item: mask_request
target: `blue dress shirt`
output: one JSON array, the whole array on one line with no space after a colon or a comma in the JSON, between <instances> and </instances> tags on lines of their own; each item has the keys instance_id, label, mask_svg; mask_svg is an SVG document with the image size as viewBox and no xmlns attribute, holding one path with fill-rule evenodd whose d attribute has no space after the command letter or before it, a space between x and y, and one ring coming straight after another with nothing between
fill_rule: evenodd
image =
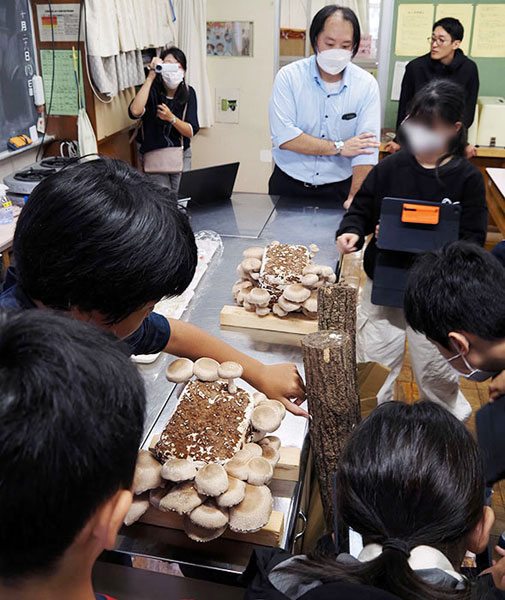
<instances>
[{"instance_id":1,"label":"blue dress shirt","mask_svg":"<svg viewBox=\"0 0 505 600\"><path fill-rule=\"evenodd\" d=\"M378 161L378 150L369 155L359 155L353 158L337 156L316 156L303 154L280 148L282 144L305 133L315 137L337 141L343 141L364 133L374 133L380 141L380 99L377 81L370 73L351 63L343 70L343 76L337 87L330 90L320 76L315 55L286 65L278 72L274 82L269 108L271 135L273 146L272 155L277 166L284 172L295 179L314 185L320 185L342 181L352 176L352 168L358 165L375 165ZM342 119L345 114L349 117L355 114L353 118Z\"/></svg>"}]
</instances>

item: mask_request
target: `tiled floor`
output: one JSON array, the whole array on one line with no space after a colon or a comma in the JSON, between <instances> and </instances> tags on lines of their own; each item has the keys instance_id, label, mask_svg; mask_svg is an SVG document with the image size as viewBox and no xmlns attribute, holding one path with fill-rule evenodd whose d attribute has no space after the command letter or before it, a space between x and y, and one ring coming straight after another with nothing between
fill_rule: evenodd
<instances>
[{"instance_id":1,"label":"tiled floor","mask_svg":"<svg viewBox=\"0 0 505 600\"><path fill-rule=\"evenodd\" d=\"M419 400L419 392L413 376L409 355L407 351L402 371L395 385L395 399L410 403ZM472 382L461 378L461 389L473 408L473 413L468 423L469 428L475 435L475 412L488 401L488 384ZM505 531L505 480L494 486L493 504L496 520L493 529L492 540L494 546L501 533ZM346 256L342 268L341 277L351 285L358 285L362 289L366 276L361 267L361 252Z\"/></svg>"}]
</instances>

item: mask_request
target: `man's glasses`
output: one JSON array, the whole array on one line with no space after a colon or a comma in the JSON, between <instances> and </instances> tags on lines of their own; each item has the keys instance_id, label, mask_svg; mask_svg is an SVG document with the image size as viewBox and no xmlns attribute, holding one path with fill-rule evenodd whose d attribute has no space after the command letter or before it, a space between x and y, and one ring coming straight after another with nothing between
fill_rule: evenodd
<instances>
[{"instance_id":1,"label":"man's glasses","mask_svg":"<svg viewBox=\"0 0 505 600\"><path fill-rule=\"evenodd\" d=\"M427 40L431 45L435 45L435 44L440 46L445 44L450 41L443 38L438 38L434 36L431 36L427 38Z\"/></svg>"}]
</instances>

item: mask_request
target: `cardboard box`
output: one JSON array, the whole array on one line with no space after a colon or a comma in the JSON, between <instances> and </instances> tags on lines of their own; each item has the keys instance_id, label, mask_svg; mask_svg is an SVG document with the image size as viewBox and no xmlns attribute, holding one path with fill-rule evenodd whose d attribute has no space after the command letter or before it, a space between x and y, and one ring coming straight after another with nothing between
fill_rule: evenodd
<instances>
[{"instance_id":1,"label":"cardboard box","mask_svg":"<svg viewBox=\"0 0 505 600\"><path fill-rule=\"evenodd\" d=\"M372 411L377 405L377 394L384 383L390 371L390 369L376 362L367 362L365 363L358 363L357 367L358 375L358 387L362 411Z\"/></svg>"}]
</instances>

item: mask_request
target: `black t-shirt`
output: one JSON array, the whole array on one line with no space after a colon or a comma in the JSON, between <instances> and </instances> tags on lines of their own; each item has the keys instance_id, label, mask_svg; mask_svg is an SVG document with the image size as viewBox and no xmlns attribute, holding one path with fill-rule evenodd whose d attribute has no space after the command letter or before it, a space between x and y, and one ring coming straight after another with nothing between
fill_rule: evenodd
<instances>
[{"instance_id":1,"label":"black t-shirt","mask_svg":"<svg viewBox=\"0 0 505 600\"><path fill-rule=\"evenodd\" d=\"M337 236L346 233L357 233L360 237L357 247L362 247L367 235L374 234L365 251L364 260L364 268L368 276L373 279L377 251L376 246L375 229L379 221L383 197L390 197L437 202L447 199L461 204L461 212L459 238L484 245L486 236L488 216L483 177L478 168L465 158L455 157L446 164L436 169L427 169L418 164L414 156L403 149L379 162L368 175L355 197L349 210L341 221Z\"/></svg>"},{"instance_id":2,"label":"black t-shirt","mask_svg":"<svg viewBox=\"0 0 505 600\"><path fill-rule=\"evenodd\" d=\"M479 77L476 63L467 57L459 48L455 53L452 63L445 65L439 60L433 60L429 53L415 59L408 63L402 82L397 121L397 130L408 113L409 106L414 96L424 85L435 79L447 79L462 86L465 97L465 107L464 124L468 128L473 124L479 88Z\"/></svg>"},{"instance_id":3,"label":"black t-shirt","mask_svg":"<svg viewBox=\"0 0 505 600\"><path fill-rule=\"evenodd\" d=\"M142 153L161 148L181 145L181 134L168 122L158 118L157 113L157 106L165 103L175 116L191 125L194 136L200 130L197 113L197 100L195 91L192 86L188 86L188 96L186 114L184 115L186 105L169 99L155 80L150 90L144 113L141 117L142 125L137 138L141 145L140 149ZM190 145L190 139L182 135L184 150L188 149ZM138 119L131 112L131 104L128 110L131 119Z\"/></svg>"}]
</instances>

